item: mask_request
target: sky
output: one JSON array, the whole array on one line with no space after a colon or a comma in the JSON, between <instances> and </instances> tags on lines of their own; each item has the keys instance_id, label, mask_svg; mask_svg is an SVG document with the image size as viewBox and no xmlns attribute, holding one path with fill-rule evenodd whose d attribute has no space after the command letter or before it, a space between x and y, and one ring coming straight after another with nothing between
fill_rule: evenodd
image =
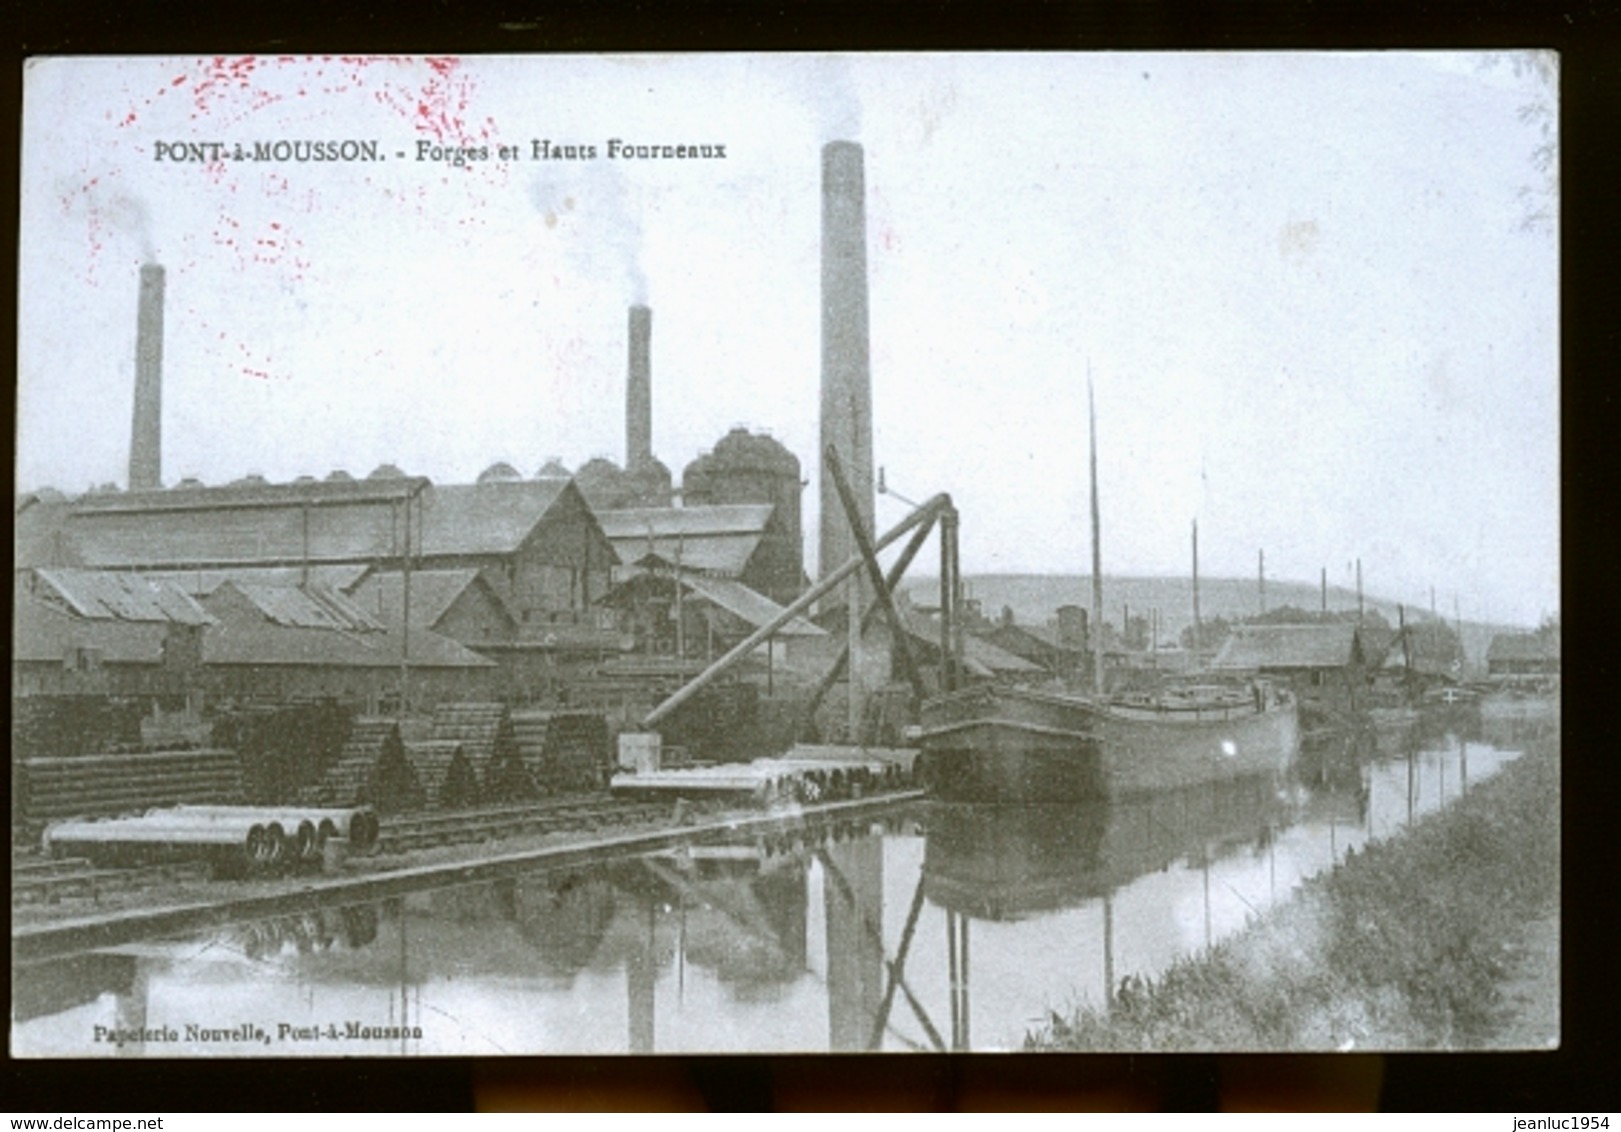
<instances>
[{"instance_id":1,"label":"sky","mask_svg":"<svg viewBox=\"0 0 1621 1132\"><path fill-rule=\"evenodd\" d=\"M815 555L820 336L820 146L845 138L865 148L875 456L895 494L878 498L880 528L903 518L909 500L949 491L961 512L965 572L1087 572L1087 381L1095 388L1104 570L1124 574L1185 574L1192 521L1199 521L1201 574L1252 577L1262 550L1270 578L1350 584L1359 557L1369 593L1450 611L1454 594L1465 618L1533 625L1559 602L1558 189L1542 159L1557 136L1557 59L1544 54L1277 53L34 59L25 71L16 484L77 492L127 478L138 266L166 266L163 481L364 473L386 461L443 483L466 482L500 459L531 475L547 459L623 458L627 306L652 305L653 450L676 473L737 424L772 433L803 461L808 563ZM171 160L188 142L375 141L377 162ZM607 156L609 142L725 145L724 160L624 160ZM594 160L532 160L540 141L596 147Z\"/></svg>"}]
</instances>

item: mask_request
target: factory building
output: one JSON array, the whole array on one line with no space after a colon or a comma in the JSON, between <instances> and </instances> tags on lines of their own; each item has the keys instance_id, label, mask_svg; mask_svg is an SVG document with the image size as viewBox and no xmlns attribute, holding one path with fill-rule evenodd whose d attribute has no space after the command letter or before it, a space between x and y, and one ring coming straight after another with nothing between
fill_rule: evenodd
<instances>
[{"instance_id":1,"label":"factory building","mask_svg":"<svg viewBox=\"0 0 1621 1132\"><path fill-rule=\"evenodd\" d=\"M235 692L257 679L266 695L297 695L343 668L362 671L380 644L399 668L436 665L458 673L441 682L515 700L553 695L609 659L660 639L660 631L638 622L655 593L692 602L706 637L736 638L805 591L801 460L768 434L735 427L684 468L679 489L653 450L652 310L638 304L627 311L624 465L597 456L573 473L554 457L529 479L512 463L493 463L470 484L438 485L386 463L361 479L340 471L276 485L255 474L215 488L188 479L165 491L161 472L164 268L148 264L139 273L129 491L96 491L72 500L46 490L18 499L15 568L142 578L185 596L214 623L242 627L229 648L199 649L201 664L232 668L233 680L211 684ZM863 523L871 531L873 483L867 317L863 155L860 146L841 141L823 150L822 440L842 453ZM18 647L32 648L31 632L57 660L66 636L136 634L109 651L137 666L151 659L151 642L188 632L205 639L209 629L94 617L29 597L31 622L18 621ZM822 570L853 554L854 542L823 469ZM288 676L301 649L312 659L310 683ZM354 622L340 627L318 623L333 612ZM826 635L807 623L795 623L802 637ZM254 651L264 654L256 675L248 676ZM356 649L337 646L331 634L346 635Z\"/></svg>"},{"instance_id":2,"label":"factory building","mask_svg":"<svg viewBox=\"0 0 1621 1132\"><path fill-rule=\"evenodd\" d=\"M427 708L442 700L465 699L486 687L497 665L440 634L422 629L408 636L370 616L347 597L316 582L301 586L236 580L222 581L199 601L172 578L106 571L44 568L18 572L14 593L13 696L102 696L146 699L156 715L198 708L205 701L272 701L332 697L374 712L392 705L399 693L402 664L409 664L411 702Z\"/></svg>"},{"instance_id":3,"label":"factory building","mask_svg":"<svg viewBox=\"0 0 1621 1132\"><path fill-rule=\"evenodd\" d=\"M347 588L368 571L471 569L484 572L490 587L501 596L518 628L595 623L593 600L605 592L617 557L584 499L570 481L538 480L435 486L422 477L386 476L374 479L234 486L87 496L66 507L41 504L18 565L67 566L206 578L242 577L242 571L277 571L283 579L305 582L324 574Z\"/></svg>"},{"instance_id":4,"label":"factory building","mask_svg":"<svg viewBox=\"0 0 1621 1132\"><path fill-rule=\"evenodd\" d=\"M195 601L175 586L156 581L88 571L39 569L18 571L14 583L12 665L13 695L84 696L184 696L202 661L201 633L214 619Z\"/></svg>"},{"instance_id":5,"label":"factory building","mask_svg":"<svg viewBox=\"0 0 1621 1132\"><path fill-rule=\"evenodd\" d=\"M243 691L253 648L280 659L258 672L263 695L294 695L305 685L376 701L383 682L398 687L403 644L391 638L410 636L411 699L418 704L458 689L465 696L523 699L555 689L559 680L624 647L624 637L596 602L608 590L616 555L577 488L568 479L516 480L487 473L478 484L441 486L385 468L366 479L334 478L276 485L258 482L153 492L95 494L70 503L34 498L21 513L18 566L68 567L138 574L170 583L209 606L221 587L248 588L291 609L333 593L374 614L385 637L350 631L365 648L338 645L326 635L301 638L313 664L295 673L295 637L270 627L238 639L246 651L218 654L210 664L232 666L228 695ZM410 574L410 633L406 633L406 574ZM417 664L454 675L415 675ZM199 683L227 693L226 684L212 678ZM359 674L375 667L377 679Z\"/></svg>"},{"instance_id":6,"label":"factory building","mask_svg":"<svg viewBox=\"0 0 1621 1132\"><path fill-rule=\"evenodd\" d=\"M738 581L717 576L655 568L645 570L613 589L603 603L616 611L634 642L632 650L644 656L678 656L710 662L783 613L782 606ZM792 618L760 652L766 661L785 669L797 666L800 641L825 637L825 631L804 618Z\"/></svg>"},{"instance_id":7,"label":"factory building","mask_svg":"<svg viewBox=\"0 0 1621 1132\"><path fill-rule=\"evenodd\" d=\"M407 624L411 632L430 631L474 647L489 646L517 639L519 625L492 581L480 569L465 567L453 569L414 570L410 576L410 595L407 603L404 571L370 571L349 591L355 606L387 625Z\"/></svg>"},{"instance_id":8,"label":"factory building","mask_svg":"<svg viewBox=\"0 0 1621 1132\"><path fill-rule=\"evenodd\" d=\"M201 601L217 625L203 633L203 687L212 699L279 702L330 697L374 713L397 709L402 667L409 669L405 692L414 709L430 710L435 704L476 698L488 688L497 664L432 631L406 632L372 617L345 596L320 586L290 587L227 581Z\"/></svg>"}]
</instances>

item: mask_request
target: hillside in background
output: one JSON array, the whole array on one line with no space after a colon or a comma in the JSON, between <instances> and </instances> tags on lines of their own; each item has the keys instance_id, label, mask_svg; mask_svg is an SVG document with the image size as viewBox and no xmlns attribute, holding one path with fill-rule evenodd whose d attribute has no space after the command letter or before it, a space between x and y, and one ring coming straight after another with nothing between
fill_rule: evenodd
<instances>
[{"instance_id":1,"label":"hillside in background","mask_svg":"<svg viewBox=\"0 0 1621 1132\"><path fill-rule=\"evenodd\" d=\"M1012 609L1018 622L1039 625L1049 622L1060 605L1073 604L1090 609L1092 580L1086 575L967 575L964 579L969 598L978 599L985 615L994 619L1005 606ZM1193 621L1191 579L1184 577L1107 577L1104 590L1104 618L1119 626L1124 606L1130 606L1133 616L1158 608L1167 636L1174 638ZM1256 579L1200 578L1200 617L1235 619L1252 616L1260 612ZM1319 586L1268 579L1266 586L1267 608L1290 605L1314 612L1320 608L1322 595ZM1462 641L1470 664L1481 665L1493 634L1532 628L1465 621L1462 625ZM938 605L938 580L919 577L906 587L914 605ZM1330 585L1327 600L1329 610L1356 609L1356 591ZM1398 622L1397 603L1370 594L1365 597L1365 608L1378 611L1392 626ZM1406 613L1411 620L1428 619L1429 609L1409 606ZM1446 609L1437 611L1451 623Z\"/></svg>"}]
</instances>

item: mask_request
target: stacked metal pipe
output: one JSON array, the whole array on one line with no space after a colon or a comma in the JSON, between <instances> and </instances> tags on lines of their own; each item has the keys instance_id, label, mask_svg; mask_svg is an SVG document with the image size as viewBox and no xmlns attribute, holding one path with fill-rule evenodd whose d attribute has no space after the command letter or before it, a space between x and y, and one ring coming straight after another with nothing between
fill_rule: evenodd
<instances>
[{"instance_id":1,"label":"stacked metal pipe","mask_svg":"<svg viewBox=\"0 0 1621 1132\"><path fill-rule=\"evenodd\" d=\"M369 809L272 808L199 805L153 810L139 816L91 821L66 821L49 826L44 837L47 849L54 854L70 853L108 864L125 864L153 857L205 857L217 864L259 873L282 871L319 862L331 837L345 837L354 851L365 852L376 846L379 822Z\"/></svg>"}]
</instances>

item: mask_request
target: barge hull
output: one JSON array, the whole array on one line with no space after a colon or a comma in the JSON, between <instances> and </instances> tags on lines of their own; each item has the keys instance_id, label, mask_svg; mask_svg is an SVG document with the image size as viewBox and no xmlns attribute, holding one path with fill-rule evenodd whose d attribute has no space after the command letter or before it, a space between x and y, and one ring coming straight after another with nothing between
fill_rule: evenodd
<instances>
[{"instance_id":1,"label":"barge hull","mask_svg":"<svg viewBox=\"0 0 1621 1132\"><path fill-rule=\"evenodd\" d=\"M943 800L996 803L1073 802L1104 801L1285 770L1298 747L1298 716L1293 702L1275 704L1263 711L1160 712L1097 707L1085 699L989 688L932 704L923 731L925 787Z\"/></svg>"}]
</instances>

